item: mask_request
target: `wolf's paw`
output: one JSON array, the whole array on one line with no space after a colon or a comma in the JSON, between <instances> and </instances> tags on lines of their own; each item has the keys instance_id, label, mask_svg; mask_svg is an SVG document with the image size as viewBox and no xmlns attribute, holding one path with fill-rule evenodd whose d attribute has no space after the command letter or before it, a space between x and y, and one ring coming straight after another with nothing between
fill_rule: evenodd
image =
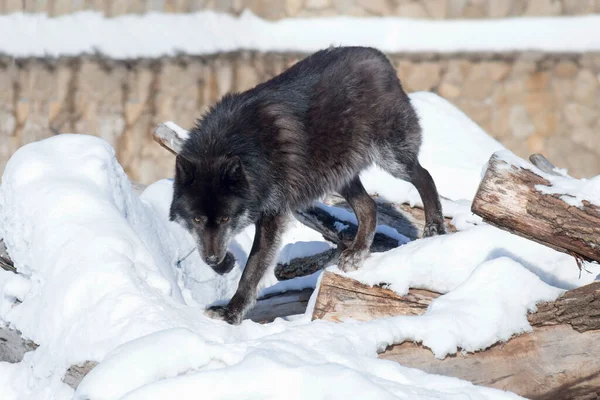
<instances>
[{"instance_id":1,"label":"wolf's paw","mask_svg":"<svg viewBox=\"0 0 600 400\"><path fill-rule=\"evenodd\" d=\"M424 228L423 237L430 237L440 235L442 235L446 233L444 222L432 222L427 224Z\"/></svg>"},{"instance_id":2,"label":"wolf's paw","mask_svg":"<svg viewBox=\"0 0 600 400\"><path fill-rule=\"evenodd\" d=\"M211 306L205 310L205 315L213 319L222 320L232 325L239 325L242 321L242 317L240 313L233 312L226 306Z\"/></svg>"},{"instance_id":3,"label":"wolf's paw","mask_svg":"<svg viewBox=\"0 0 600 400\"><path fill-rule=\"evenodd\" d=\"M338 268L344 272L350 272L354 271L358 269L362 266L364 260L368 254L368 250L363 250L357 251L353 249L349 248L342 251L338 260Z\"/></svg>"}]
</instances>

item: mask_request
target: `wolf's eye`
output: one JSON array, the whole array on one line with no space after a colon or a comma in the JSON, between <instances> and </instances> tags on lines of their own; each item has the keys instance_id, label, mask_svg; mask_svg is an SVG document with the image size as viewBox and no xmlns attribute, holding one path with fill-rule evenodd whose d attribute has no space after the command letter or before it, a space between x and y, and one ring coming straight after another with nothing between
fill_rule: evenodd
<instances>
[{"instance_id":1,"label":"wolf's eye","mask_svg":"<svg viewBox=\"0 0 600 400\"><path fill-rule=\"evenodd\" d=\"M230 217L222 217L221 220L221 222L225 223L229 221L230 219Z\"/></svg>"},{"instance_id":2,"label":"wolf's eye","mask_svg":"<svg viewBox=\"0 0 600 400\"><path fill-rule=\"evenodd\" d=\"M200 223L202 220L202 218L200 217L195 217L194 220L195 222Z\"/></svg>"}]
</instances>

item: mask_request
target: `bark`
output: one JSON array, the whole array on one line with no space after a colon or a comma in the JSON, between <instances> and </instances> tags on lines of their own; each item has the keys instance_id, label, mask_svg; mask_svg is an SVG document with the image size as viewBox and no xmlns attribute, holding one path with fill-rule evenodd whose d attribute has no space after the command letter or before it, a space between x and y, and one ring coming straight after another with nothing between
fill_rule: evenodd
<instances>
[{"instance_id":1,"label":"bark","mask_svg":"<svg viewBox=\"0 0 600 400\"><path fill-rule=\"evenodd\" d=\"M435 358L430 350L418 344L407 342L391 346L378 356L381 358L398 362L405 366L417 368L426 372L456 377L477 384L511 391L528 398L537 399L594 399L600 395L600 316L600 281L568 291L555 301L539 304L537 312L527 315L534 332L517 336L505 343L499 343L483 351L466 354L459 352L441 360ZM340 322L349 319L364 321L393 316L423 314L433 299L440 295L431 291L411 289L406 296L400 296L384 288L367 286L340 275L325 271L322 279L312 318Z\"/></svg>"},{"instance_id":2,"label":"bark","mask_svg":"<svg viewBox=\"0 0 600 400\"><path fill-rule=\"evenodd\" d=\"M472 211L489 223L500 228L569 254L573 254L582 259L590 261L600 261L600 208L584 200L582 207L570 206L557 195L544 194L536 189L536 185L550 186L550 181L530 170L507 164L496 155L492 155L489 165L473 202Z\"/></svg>"}]
</instances>

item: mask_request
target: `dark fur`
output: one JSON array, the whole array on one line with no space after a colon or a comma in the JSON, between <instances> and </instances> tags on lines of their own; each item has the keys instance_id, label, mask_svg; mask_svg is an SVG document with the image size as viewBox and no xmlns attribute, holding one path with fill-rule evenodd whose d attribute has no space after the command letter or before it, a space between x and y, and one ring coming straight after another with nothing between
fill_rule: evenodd
<instances>
[{"instance_id":1,"label":"dark fur","mask_svg":"<svg viewBox=\"0 0 600 400\"><path fill-rule=\"evenodd\" d=\"M368 253L376 225L376 207L358 178L360 172L375 163L396 177L413 182L422 197L426 214L425 236L446 232L437 192L431 176L417 161L422 136L418 117L400 83L393 67L384 54L372 48L339 47L320 51L299 62L278 76L243 93L225 95L193 128L178 157L171 217L186 226L197 239L200 252L206 262L218 271L227 270L230 266L223 266L226 250L230 239L248 224L256 223L257 231L253 247L237 291L228 306L210 309L208 314L238 324L256 297L256 287L264 272L274 261L279 237L284 227L285 217L292 211L304 208L328 193L338 192L348 200L359 220L359 229L352 246L342 252L338 266L345 271L359 267Z\"/></svg>"}]
</instances>

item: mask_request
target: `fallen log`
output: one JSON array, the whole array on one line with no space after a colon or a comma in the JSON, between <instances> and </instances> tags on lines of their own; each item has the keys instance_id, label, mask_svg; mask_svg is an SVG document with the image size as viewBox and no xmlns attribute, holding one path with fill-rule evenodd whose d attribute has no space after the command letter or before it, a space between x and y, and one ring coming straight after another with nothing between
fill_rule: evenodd
<instances>
[{"instance_id":1,"label":"fallen log","mask_svg":"<svg viewBox=\"0 0 600 400\"><path fill-rule=\"evenodd\" d=\"M287 262L280 262L275 266L274 273L276 277L279 281L287 280L309 275L333 265L337 262L341 249L339 248L331 248L331 249L312 255L294 258Z\"/></svg>"},{"instance_id":2,"label":"fallen log","mask_svg":"<svg viewBox=\"0 0 600 400\"><path fill-rule=\"evenodd\" d=\"M342 322L346 319L361 321L368 321L373 319L403 315L420 315L424 313L432 300L441 295L432 291L417 289L411 289L407 295L401 296L390 290L382 287L365 285L352 279L325 270L322 277L312 316L313 320L317 319L334 322Z\"/></svg>"},{"instance_id":3,"label":"fallen log","mask_svg":"<svg viewBox=\"0 0 600 400\"><path fill-rule=\"evenodd\" d=\"M487 170L477 192L472 205L472 212L482 217L485 222L555 249L588 261L600 261L600 207L585 201L578 207L569 204L560 197L570 194L546 194L539 190L540 186L553 186L549 175L544 176L532 166L527 169L524 159L520 165L512 165L497 153L490 158ZM556 175L553 165L542 167ZM565 175L555 179L573 179Z\"/></svg>"},{"instance_id":4,"label":"fallen log","mask_svg":"<svg viewBox=\"0 0 600 400\"><path fill-rule=\"evenodd\" d=\"M276 293L265 296L258 299L256 305L248 313L245 318L260 323L267 323L271 322L277 318L283 318L300 314L303 314L306 310L308 302L314 290L311 288L296 290L280 293Z\"/></svg>"},{"instance_id":5,"label":"fallen log","mask_svg":"<svg viewBox=\"0 0 600 400\"><path fill-rule=\"evenodd\" d=\"M538 304L538 312L529 314L528 318L534 332L517 336L505 343L499 343L481 352L465 354L459 352L442 360L436 359L430 350L420 345L410 342L394 345L379 355L380 358L398 362L405 366L417 368L429 373L451 376L470 381L475 384L511 391L530 399L596 399L600 394L600 323L600 281L567 292L555 301ZM340 322L349 319L363 321L392 316L423 314L433 299L440 295L431 291L411 289L406 296L399 296L388 289L364 285L349 278L326 271L323 275L313 314L313 319Z\"/></svg>"}]
</instances>

